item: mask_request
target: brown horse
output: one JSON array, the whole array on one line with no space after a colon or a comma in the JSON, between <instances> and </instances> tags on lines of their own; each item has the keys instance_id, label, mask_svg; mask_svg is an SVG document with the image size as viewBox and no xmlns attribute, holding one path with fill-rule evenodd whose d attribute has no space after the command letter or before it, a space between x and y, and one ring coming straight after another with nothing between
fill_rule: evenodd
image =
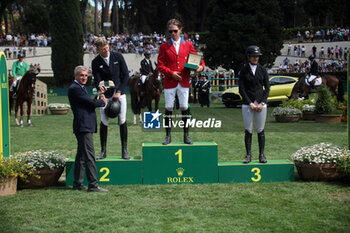
<instances>
[{"instance_id":1,"label":"brown horse","mask_svg":"<svg viewBox=\"0 0 350 233\"><path fill-rule=\"evenodd\" d=\"M344 96L343 98L344 92L343 87L340 79L333 75L329 75L327 74L320 78L322 78L322 85L324 85L328 86L333 95L337 96L337 100L340 102L344 102ZM296 99L299 92L300 94L301 92L301 97L307 97L310 92L312 88L308 85L307 85L305 81L305 77L301 77L298 81L294 86L291 94L291 98Z\"/></svg>"},{"instance_id":2,"label":"brown horse","mask_svg":"<svg viewBox=\"0 0 350 233\"><path fill-rule=\"evenodd\" d=\"M35 88L36 76L39 74L40 70L40 66L32 66L23 76L20 81L21 82L16 85L19 85L17 92L17 97L15 107L15 118L16 124L20 126L21 127L23 127L23 114L24 116L23 106L24 102L27 102L27 120L28 126L32 126L30 116L31 118L31 108L33 97L34 91L35 93ZM13 103L14 99L12 98L13 92L11 91L9 92L10 100L10 107L12 111L13 105ZM20 106L20 123L18 120L18 109ZM13 81L13 79L9 81L9 85L12 85Z\"/></svg>"},{"instance_id":3,"label":"brown horse","mask_svg":"<svg viewBox=\"0 0 350 233\"><path fill-rule=\"evenodd\" d=\"M162 89L161 76L160 72L156 68L153 74L149 76L145 82L145 93L141 96L141 84L139 86L140 74L134 75L131 79L129 84L130 86L131 103L133 114L134 112L134 118L133 123L136 124L136 115L139 115L139 120L142 124L142 119L141 110L145 104L150 112L152 109L152 103L155 99L155 110L158 110L158 106Z\"/></svg>"}]
</instances>

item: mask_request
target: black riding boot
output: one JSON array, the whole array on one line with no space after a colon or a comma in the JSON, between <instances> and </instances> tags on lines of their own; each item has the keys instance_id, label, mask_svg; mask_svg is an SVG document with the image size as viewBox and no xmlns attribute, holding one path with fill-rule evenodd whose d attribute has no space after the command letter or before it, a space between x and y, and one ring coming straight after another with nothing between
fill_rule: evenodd
<instances>
[{"instance_id":1,"label":"black riding boot","mask_svg":"<svg viewBox=\"0 0 350 233\"><path fill-rule=\"evenodd\" d=\"M163 142L162 143L163 145L167 145L171 143L171 119L172 111L170 111L166 110L164 119L164 123L166 128L165 127L166 131L166 136Z\"/></svg>"},{"instance_id":2,"label":"black riding boot","mask_svg":"<svg viewBox=\"0 0 350 233\"><path fill-rule=\"evenodd\" d=\"M187 144L193 144L193 143L189 136L189 128L187 126L187 122L188 122L190 118L189 114L189 110L188 109L184 111L182 111L182 115L183 115L182 119L184 123L184 143Z\"/></svg>"},{"instance_id":3,"label":"black riding boot","mask_svg":"<svg viewBox=\"0 0 350 233\"><path fill-rule=\"evenodd\" d=\"M101 148L101 152L97 159L98 160L99 160L103 159L107 157L106 151L107 137L108 130L108 126L105 126L101 121L100 124L100 138Z\"/></svg>"},{"instance_id":4,"label":"black riding boot","mask_svg":"<svg viewBox=\"0 0 350 233\"><path fill-rule=\"evenodd\" d=\"M17 88L18 82L17 85L13 86L13 90L12 88L13 92L12 98L14 99L17 99Z\"/></svg>"},{"instance_id":5,"label":"black riding boot","mask_svg":"<svg viewBox=\"0 0 350 233\"><path fill-rule=\"evenodd\" d=\"M120 125L120 135L121 139L122 153L122 158L128 160L130 159L130 157L127 151L127 123L125 122L124 124Z\"/></svg>"},{"instance_id":6,"label":"black riding boot","mask_svg":"<svg viewBox=\"0 0 350 233\"><path fill-rule=\"evenodd\" d=\"M250 133L246 130L245 133L245 142L246 154L245 158L243 162L246 163L250 163L251 161L251 148L252 138L252 134Z\"/></svg>"},{"instance_id":7,"label":"black riding boot","mask_svg":"<svg viewBox=\"0 0 350 233\"><path fill-rule=\"evenodd\" d=\"M259 151L259 162L262 163L266 163L267 161L264 155L265 140L264 129L262 132L258 133L258 137Z\"/></svg>"}]
</instances>

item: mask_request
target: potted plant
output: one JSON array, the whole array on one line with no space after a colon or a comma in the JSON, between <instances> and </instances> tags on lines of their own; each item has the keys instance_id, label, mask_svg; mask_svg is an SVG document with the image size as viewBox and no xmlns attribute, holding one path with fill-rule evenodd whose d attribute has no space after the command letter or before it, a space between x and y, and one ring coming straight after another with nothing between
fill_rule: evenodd
<instances>
[{"instance_id":1,"label":"potted plant","mask_svg":"<svg viewBox=\"0 0 350 233\"><path fill-rule=\"evenodd\" d=\"M41 177L32 176L28 178L29 182L24 182L20 177L18 184L18 188L37 188L49 186L56 184L64 169L67 158L56 151L48 151L36 150L34 151L30 151L22 153L20 152L10 156L18 160L21 160L28 164L35 170L35 174Z\"/></svg>"},{"instance_id":2,"label":"potted plant","mask_svg":"<svg viewBox=\"0 0 350 233\"><path fill-rule=\"evenodd\" d=\"M342 157L349 154L348 150L341 148L330 143L321 143L311 146L303 147L291 155L291 157L295 164L300 178L306 181L330 181L338 179L344 176L342 172L337 171L337 165Z\"/></svg>"},{"instance_id":3,"label":"potted plant","mask_svg":"<svg viewBox=\"0 0 350 233\"><path fill-rule=\"evenodd\" d=\"M316 118L316 122L329 123L340 123L342 114L341 110L337 110L337 101L334 99L332 99L331 93L327 86L323 85L320 85L317 91L317 97L315 107L315 113L317 114Z\"/></svg>"},{"instance_id":4,"label":"potted plant","mask_svg":"<svg viewBox=\"0 0 350 233\"><path fill-rule=\"evenodd\" d=\"M346 181L350 182L350 155L348 154L343 156L339 159L339 160L337 164L337 170L343 173Z\"/></svg>"},{"instance_id":5,"label":"potted plant","mask_svg":"<svg viewBox=\"0 0 350 233\"><path fill-rule=\"evenodd\" d=\"M303 104L302 109L301 108L303 115L303 120L315 120L316 116L315 112L314 114L315 108L316 99L315 97L311 97L311 98L303 100L302 99Z\"/></svg>"},{"instance_id":6,"label":"potted plant","mask_svg":"<svg viewBox=\"0 0 350 233\"><path fill-rule=\"evenodd\" d=\"M11 195L15 194L17 189L17 177L19 177L25 181L28 177L33 175L34 171L31 166L27 164L22 160L18 160L11 158L6 158L2 157L4 158L0 158L0 196L4 196Z\"/></svg>"},{"instance_id":7,"label":"potted plant","mask_svg":"<svg viewBox=\"0 0 350 233\"><path fill-rule=\"evenodd\" d=\"M63 115L67 114L70 108L70 105L69 104L59 103L52 103L48 105L49 108L52 115Z\"/></svg>"},{"instance_id":8,"label":"potted plant","mask_svg":"<svg viewBox=\"0 0 350 233\"><path fill-rule=\"evenodd\" d=\"M307 104L303 105L302 111L303 115L303 120L315 120L316 116L315 112L314 114L315 106L316 105L312 105Z\"/></svg>"},{"instance_id":9,"label":"potted plant","mask_svg":"<svg viewBox=\"0 0 350 233\"><path fill-rule=\"evenodd\" d=\"M272 112L272 116L274 116L276 121L279 122L295 122L299 121L301 116L302 116L302 112L299 109L291 107L275 107Z\"/></svg>"}]
</instances>

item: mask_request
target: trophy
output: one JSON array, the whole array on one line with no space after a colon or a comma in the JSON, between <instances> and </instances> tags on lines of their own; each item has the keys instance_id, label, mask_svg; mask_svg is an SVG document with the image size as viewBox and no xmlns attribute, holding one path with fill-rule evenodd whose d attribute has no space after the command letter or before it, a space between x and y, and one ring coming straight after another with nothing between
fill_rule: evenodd
<instances>
[{"instance_id":1,"label":"trophy","mask_svg":"<svg viewBox=\"0 0 350 233\"><path fill-rule=\"evenodd\" d=\"M199 66L200 64L201 66L202 56L197 54L191 53L190 52L187 60L187 61L184 65L184 67L189 69L192 70L197 70Z\"/></svg>"},{"instance_id":2,"label":"trophy","mask_svg":"<svg viewBox=\"0 0 350 233\"><path fill-rule=\"evenodd\" d=\"M107 80L109 81L100 81L99 86L100 87L104 86L107 90L111 88L114 88L115 86L113 81L111 80Z\"/></svg>"}]
</instances>

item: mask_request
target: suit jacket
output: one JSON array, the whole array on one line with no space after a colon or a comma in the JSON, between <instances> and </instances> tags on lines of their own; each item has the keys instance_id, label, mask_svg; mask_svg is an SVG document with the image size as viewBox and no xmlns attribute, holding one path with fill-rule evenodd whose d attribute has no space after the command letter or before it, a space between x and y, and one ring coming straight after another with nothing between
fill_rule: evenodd
<instances>
[{"instance_id":1,"label":"suit jacket","mask_svg":"<svg viewBox=\"0 0 350 233\"><path fill-rule=\"evenodd\" d=\"M242 103L248 105L256 101L259 103L266 103L270 90L269 77L265 68L258 64L256 69L255 76L252 72L248 63L241 70L239 76L239 92L242 97Z\"/></svg>"},{"instance_id":2,"label":"suit jacket","mask_svg":"<svg viewBox=\"0 0 350 233\"><path fill-rule=\"evenodd\" d=\"M97 107L103 107L105 104L103 100L92 99L83 87L74 81L71 85L68 90L68 96L71 107L74 115L73 126L73 131L75 134L84 132L85 133L93 133L97 132L97 123L95 109Z\"/></svg>"},{"instance_id":3,"label":"suit jacket","mask_svg":"<svg viewBox=\"0 0 350 233\"><path fill-rule=\"evenodd\" d=\"M172 78L173 71L177 71L181 73L182 80L179 82L182 87L190 87L190 77L189 79L190 70L185 68L184 69L184 65L187 61L189 53L193 53L197 54L197 53L193 46L191 42L181 39L180 44L179 53L177 54L174 46L171 39L168 42L164 43L160 46L158 58L158 70L165 75L164 80L164 89L174 88L178 85L179 81ZM204 68L205 64L203 58L201 64Z\"/></svg>"},{"instance_id":4,"label":"suit jacket","mask_svg":"<svg viewBox=\"0 0 350 233\"><path fill-rule=\"evenodd\" d=\"M121 92L122 94L126 94L126 86L128 81L129 75L128 69L125 61L123 55L117 52L111 51L110 50L109 67L106 63L103 58L99 55L94 58L92 62L92 70L94 78L94 82L97 89L100 81L107 81L111 80L114 82L117 92ZM112 96L114 90L111 90L104 93L107 98Z\"/></svg>"},{"instance_id":5,"label":"suit jacket","mask_svg":"<svg viewBox=\"0 0 350 233\"><path fill-rule=\"evenodd\" d=\"M154 73L154 70L152 66L152 62L149 63L147 59L146 58L142 60L141 63L141 74L144 75L149 75L149 73Z\"/></svg>"}]
</instances>

